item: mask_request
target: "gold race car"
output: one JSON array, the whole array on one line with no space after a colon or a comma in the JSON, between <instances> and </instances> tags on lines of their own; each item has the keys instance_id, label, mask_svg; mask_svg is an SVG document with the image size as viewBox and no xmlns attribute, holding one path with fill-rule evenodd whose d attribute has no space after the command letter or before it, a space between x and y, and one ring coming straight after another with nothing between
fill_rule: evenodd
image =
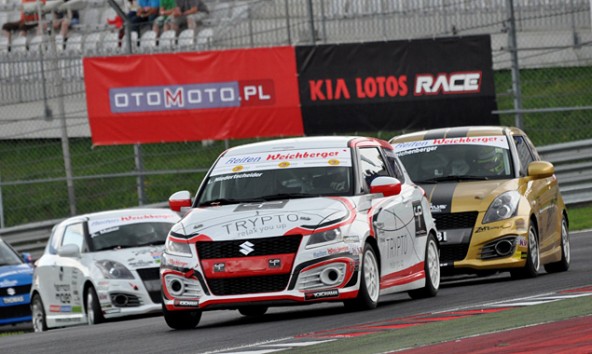
<instances>
[{"instance_id":1,"label":"gold race car","mask_svg":"<svg viewBox=\"0 0 592 354\"><path fill-rule=\"evenodd\" d=\"M431 204L431 211L436 221L441 249L440 260L442 275L468 274L489 275L501 271L509 271L514 278L536 277L542 265L548 273L567 271L570 265L570 240L568 230L568 214L560 192L552 163L541 160L534 146L524 132L516 128L491 126L476 126L435 129L393 137L390 141L413 181L423 188Z\"/></svg>"}]
</instances>

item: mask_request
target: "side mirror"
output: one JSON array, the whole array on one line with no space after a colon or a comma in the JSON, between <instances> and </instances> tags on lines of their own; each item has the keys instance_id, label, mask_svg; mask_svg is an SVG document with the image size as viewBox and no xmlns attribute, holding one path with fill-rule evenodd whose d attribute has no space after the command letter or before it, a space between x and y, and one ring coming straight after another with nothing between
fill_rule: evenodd
<instances>
[{"instance_id":1,"label":"side mirror","mask_svg":"<svg viewBox=\"0 0 592 354\"><path fill-rule=\"evenodd\" d=\"M61 246L58 250L58 255L62 257L80 258L80 250L78 246L74 244L68 244Z\"/></svg>"},{"instance_id":2,"label":"side mirror","mask_svg":"<svg viewBox=\"0 0 592 354\"><path fill-rule=\"evenodd\" d=\"M371 182L370 191L372 194L379 193L383 194L384 197L387 197L397 195L401 192L401 183L397 178L381 176L376 178Z\"/></svg>"},{"instance_id":3,"label":"side mirror","mask_svg":"<svg viewBox=\"0 0 592 354\"><path fill-rule=\"evenodd\" d=\"M528 176L538 179L546 178L552 176L555 172L553 164L549 162L545 161L533 161L528 166Z\"/></svg>"},{"instance_id":4,"label":"side mirror","mask_svg":"<svg viewBox=\"0 0 592 354\"><path fill-rule=\"evenodd\" d=\"M175 193L169 197L169 208L174 211L181 212L181 208L188 208L192 206L191 196L189 191L180 191Z\"/></svg>"}]
</instances>

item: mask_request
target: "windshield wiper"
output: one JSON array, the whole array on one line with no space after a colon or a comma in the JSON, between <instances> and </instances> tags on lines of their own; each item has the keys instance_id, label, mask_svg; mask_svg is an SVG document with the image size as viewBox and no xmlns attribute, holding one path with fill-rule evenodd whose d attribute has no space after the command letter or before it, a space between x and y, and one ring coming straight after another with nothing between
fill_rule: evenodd
<instances>
[{"instance_id":1,"label":"windshield wiper","mask_svg":"<svg viewBox=\"0 0 592 354\"><path fill-rule=\"evenodd\" d=\"M447 175L449 176L445 176L435 177L433 178L420 181L416 181L416 183L435 183L449 181L475 181L488 180L489 178L485 176L460 175Z\"/></svg>"},{"instance_id":2,"label":"windshield wiper","mask_svg":"<svg viewBox=\"0 0 592 354\"><path fill-rule=\"evenodd\" d=\"M262 198L250 199L242 199L222 198L218 198L220 199L215 199L203 202L198 205L201 206L216 206L221 205L238 204L242 203L259 202L266 201Z\"/></svg>"}]
</instances>

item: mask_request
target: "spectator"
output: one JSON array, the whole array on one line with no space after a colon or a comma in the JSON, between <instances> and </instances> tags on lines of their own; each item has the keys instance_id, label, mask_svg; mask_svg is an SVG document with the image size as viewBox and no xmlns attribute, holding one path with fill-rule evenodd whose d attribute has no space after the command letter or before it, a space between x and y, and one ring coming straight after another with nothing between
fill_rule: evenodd
<instances>
[{"instance_id":1,"label":"spectator","mask_svg":"<svg viewBox=\"0 0 592 354\"><path fill-rule=\"evenodd\" d=\"M70 27L80 24L80 18L78 10L72 10L68 9L63 11L57 10L53 12L53 16L52 25L53 30L60 33L64 39L67 39L68 34ZM70 0L65 0L66 2Z\"/></svg>"},{"instance_id":2,"label":"spectator","mask_svg":"<svg viewBox=\"0 0 592 354\"><path fill-rule=\"evenodd\" d=\"M174 10L176 6L175 0L160 0L160 15L156 19L153 26L153 30L159 37L161 30L165 31L171 29L170 23L172 19L172 15Z\"/></svg>"},{"instance_id":3,"label":"spectator","mask_svg":"<svg viewBox=\"0 0 592 354\"><path fill-rule=\"evenodd\" d=\"M131 24L131 31L138 32L138 37L140 37L142 26L151 25L158 15L160 6L160 0L137 0L137 6L134 0L129 0L127 4L129 9L127 15ZM119 36L120 40L125 35L125 26L120 31Z\"/></svg>"},{"instance_id":4,"label":"spectator","mask_svg":"<svg viewBox=\"0 0 592 354\"><path fill-rule=\"evenodd\" d=\"M181 29L187 28L196 29L198 24L201 24L201 20L205 18L209 13L208 8L202 0L175 0L176 4L176 7L173 13L172 29L179 33Z\"/></svg>"},{"instance_id":5,"label":"spectator","mask_svg":"<svg viewBox=\"0 0 592 354\"><path fill-rule=\"evenodd\" d=\"M9 44L11 41L13 31L14 32L19 32L21 35L26 36L30 30L34 29L38 27L39 19L37 9L34 5L35 5L37 0L21 0L22 6L20 20L13 22L6 22L2 27L3 34L8 38ZM41 0L41 4L45 4L45 0Z\"/></svg>"}]
</instances>

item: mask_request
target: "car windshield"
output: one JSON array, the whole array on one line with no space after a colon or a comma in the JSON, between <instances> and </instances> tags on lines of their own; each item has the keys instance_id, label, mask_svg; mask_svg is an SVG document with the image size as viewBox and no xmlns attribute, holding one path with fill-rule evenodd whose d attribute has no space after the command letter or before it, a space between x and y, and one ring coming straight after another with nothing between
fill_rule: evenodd
<instances>
[{"instance_id":1,"label":"car windshield","mask_svg":"<svg viewBox=\"0 0 592 354\"><path fill-rule=\"evenodd\" d=\"M167 236L171 228L174 224L165 222L145 222L141 223L125 224L99 230L91 234L92 246L94 251L145 246L154 245L160 245L164 244Z\"/></svg>"},{"instance_id":2,"label":"car windshield","mask_svg":"<svg viewBox=\"0 0 592 354\"><path fill-rule=\"evenodd\" d=\"M202 206L267 201L294 198L302 198L323 196L352 195L353 191L351 159L351 152L349 148L293 150L278 152L263 152L240 155L223 156L219 159L205 182L203 190L200 194L198 206Z\"/></svg>"},{"instance_id":3,"label":"car windshield","mask_svg":"<svg viewBox=\"0 0 592 354\"><path fill-rule=\"evenodd\" d=\"M18 265L23 263L23 262L19 256L12 250L8 244L7 244L2 240L0 240L0 266L14 265Z\"/></svg>"},{"instance_id":4,"label":"car windshield","mask_svg":"<svg viewBox=\"0 0 592 354\"><path fill-rule=\"evenodd\" d=\"M512 178L513 170L511 157L506 137L496 136L490 137L440 139L427 140L407 143L394 144L396 153L405 167L412 180L417 183L436 183L446 181L471 181Z\"/></svg>"}]
</instances>

